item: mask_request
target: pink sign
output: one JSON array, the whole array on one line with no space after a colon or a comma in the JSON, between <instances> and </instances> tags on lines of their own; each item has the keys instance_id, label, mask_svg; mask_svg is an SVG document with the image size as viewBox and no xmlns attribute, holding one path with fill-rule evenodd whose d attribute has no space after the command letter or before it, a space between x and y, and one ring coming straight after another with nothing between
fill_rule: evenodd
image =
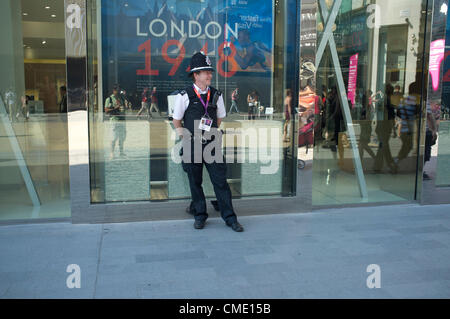
<instances>
[{"instance_id":1,"label":"pink sign","mask_svg":"<svg viewBox=\"0 0 450 319\"><path fill-rule=\"evenodd\" d=\"M352 104L352 108L355 103L356 89L357 76L358 64L358 60L359 54L356 54L350 57L349 75L348 86L348 98L351 102Z\"/></svg>"},{"instance_id":2,"label":"pink sign","mask_svg":"<svg viewBox=\"0 0 450 319\"><path fill-rule=\"evenodd\" d=\"M431 75L432 81L433 91L437 91L439 87L440 69L441 63L444 58L445 44L445 39L442 39L431 42L430 48L430 52L429 71Z\"/></svg>"}]
</instances>

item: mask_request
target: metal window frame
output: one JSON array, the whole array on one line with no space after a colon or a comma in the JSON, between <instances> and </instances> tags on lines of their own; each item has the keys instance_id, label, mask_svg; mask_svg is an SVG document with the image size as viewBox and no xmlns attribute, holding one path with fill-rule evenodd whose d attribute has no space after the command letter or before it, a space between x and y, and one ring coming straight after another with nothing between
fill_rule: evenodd
<instances>
[{"instance_id":1,"label":"metal window frame","mask_svg":"<svg viewBox=\"0 0 450 319\"><path fill-rule=\"evenodd\" d=\"M421 114L425 114L423 120L420 134L424 137L418 140L419 145L424 147L420 147L421 152L417 164L418 175L417 176L417 198L420 202L421 205L450 204L450 187L440 187L424 185L423 174L425 164L424 159L424 148L427 123L426 118L426 111ZM433 34L435 29L438 25L433 18L435 8L435 0L428 0L427 7L428 15L430 16L427 25L429 29L426 34L427 38L424 44L425 50L428 54L425 56L424 67L424 84L423 91L426 93L423 101L424 109L429 101L429 96L428 92L433 89L429 82L430 81L429 66L429 56L431 43L433 40ZM427 171L436 177L437 165L434 167L428 167ZM442 83L444 75L444 67L445 59L444 57L443 66L439 75L439 82ZM447 0L446 0L442 3L449 4ZM447 20L448 18L448 12L447 14Z\"/></svg>"}]
</instances>

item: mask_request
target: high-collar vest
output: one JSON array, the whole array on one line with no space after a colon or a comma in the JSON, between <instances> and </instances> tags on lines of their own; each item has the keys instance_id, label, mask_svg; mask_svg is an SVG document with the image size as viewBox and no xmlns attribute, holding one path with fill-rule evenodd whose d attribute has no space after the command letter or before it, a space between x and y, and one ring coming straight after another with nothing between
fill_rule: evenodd
<instances>
[{"instance_id":1,"label":"high-collar vest","mask_svg":"<svg viewBox=\"0 0 450 319\"><path fill-rule=\"evenodd\" d=\"M203 103L199 99L192 86L188 86L185 90L188 95L189 99L189 104L184 114L183 120L184 122L184 127L190 131L193 136L196 128L197 130L199 122L195 123L195 121L200 121L205 114L205 109ZM210 100L208 104L207 111L209 116L213 121L212 127L217 128L217 105L213 105L214 96L217 91L216 89L210 86L209 88L211 91L210 96ZM207 94L202 94L201 97L206 104L207 98Z\"/></svg>"}]
</instances>

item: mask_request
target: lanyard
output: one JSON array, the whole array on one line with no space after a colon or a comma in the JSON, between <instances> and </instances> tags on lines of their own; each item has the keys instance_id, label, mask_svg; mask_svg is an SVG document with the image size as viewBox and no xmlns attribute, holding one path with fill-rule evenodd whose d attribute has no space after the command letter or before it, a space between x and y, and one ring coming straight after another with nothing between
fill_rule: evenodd
<instances>
[{"instance_id":1,"label":"lanyard","mask_svg":"<svg viewBox=\"0 0 450 319\"><path fill-rule=\"evenodd\" d=\"M197 96L203 105L205 109L205 114L209 116L208 111L207 113L207 108L209 103L210 97L210 89L208 88L207 100L206 103L204 102L199 93L195 87L194 85L193 88Z\"/></svg>"}]
</instances>

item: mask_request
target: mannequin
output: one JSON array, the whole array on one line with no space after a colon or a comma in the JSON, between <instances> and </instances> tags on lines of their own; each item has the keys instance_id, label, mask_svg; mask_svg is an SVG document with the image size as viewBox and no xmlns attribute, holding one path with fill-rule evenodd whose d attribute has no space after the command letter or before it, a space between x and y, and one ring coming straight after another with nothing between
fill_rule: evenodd
<instances>
[{"instance_id":1,"label":"mannequin","mask_svg":"<svg viewBox=\"0 0 450 319\"><path fill-rule=\"evenodd\" d=\"M10 122L13 122L16 109L16 95L11 86L5 93L5 100L8 109ZM19 114L18 112L16 115L16 118L18 118Z\"/></svg>"}]
</instances>

